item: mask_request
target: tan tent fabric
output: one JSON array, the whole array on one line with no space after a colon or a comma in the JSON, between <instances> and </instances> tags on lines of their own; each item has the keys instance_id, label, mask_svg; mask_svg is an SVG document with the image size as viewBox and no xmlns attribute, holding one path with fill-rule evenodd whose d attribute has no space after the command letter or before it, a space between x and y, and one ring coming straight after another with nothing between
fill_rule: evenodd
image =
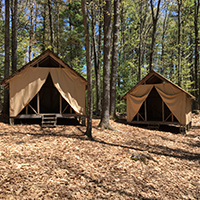
<instances>
[{"instance_id":1,"label":"tan tent fabric","mask_svg":"<svg viewBox=\"0 0 200 200\"><path fill-rule=\"evenodd\" d=\"M33 98L40 90L42 86L45 82L48 74L50 73L55 86L63 97L75 111L78 114L85 114L85 89L86 83L72 71L68 69L62 68L44 68L40 67L36 68L32 67L29 67L11 79L10 84L10 117L16 117L21 111Z\"/></svg>"},{"instance_id":2,"label":"tan tent fabric","mask_svg":"<svg viewBox=\"0 0 200 200\"><path fill-rule=\"evenodd\" d=\"M186 99L186 110L185 114L186 120L186 124L187 124L192 121L192 117L191 106L191 100L188 96Z\"/></svg>"},{"instance_id":3,"label":"tan tent fabric","mask_svg":"<svg viewBox=\"0 0 200 200\"><path fill-rule=\"evenodd\" d=\"M181 125L188 124L191 120L191 100L187 95L187 94L183 92L169 83L165 83L167 84L154 84L140 85L131 92L131 93L127 94L127 122L131 122L135 116L139 111L139 110L143 103L145 101L153 87L155 87L158 93L167 106L177 119Z\"/></svg>"},{"instance_id":4,"label":"tan tent fabric","mask_svg":"<svg viewBox=\"0 0 200 200\"><path fill-rule=\"evenodd\" d=\"M48 74L48 70L44 68L35 68L31 67L26 69L21 73L15 76L10 82L10 117L16 117L27 104L32 100L34 96L38 93L42 86L44 84Z\"/></svg>"},{"instance_id":5,"label":"tan tent fabric","mask_svg":"<svg viewBox=\"0 0 200 200\"><path fill-rule=\"evenodd\" d=\"M61 95L69 104L75 111L78 114L85 114L85 92L86 82L85 82L77 76L76 76L69 71L69 70L61 68L51 68L50 71L55 87L57 88Z\"/></svg>"},{"instance_id":6,"label":"tan tent fabric","mask_svg":"<svg viewBox=\"0 0 200 200\"><path fill-rule=\"evenodd\" d=\"M180 124L184 124L188 123L186 121L185 113L186 109L186 94L181 91L180 90L176 88L172 85L168 83L169 84L156 84L155 87L157 91L158 92L162 99L174 115L180 123Z\"/></svg>"},{"instance_id":7,"label":"tan tent fabric","mask_svg":"<svg viewBox=\"0 0 200 200\"><path fill-rule=\"evenodd\" d=\"M127 121L130 122L131 122L134 117L138 112L144 101L145 101L149 94L153 86L154 85L139 85L137 88L127 95Z\"/></svg>"}]
</instances>

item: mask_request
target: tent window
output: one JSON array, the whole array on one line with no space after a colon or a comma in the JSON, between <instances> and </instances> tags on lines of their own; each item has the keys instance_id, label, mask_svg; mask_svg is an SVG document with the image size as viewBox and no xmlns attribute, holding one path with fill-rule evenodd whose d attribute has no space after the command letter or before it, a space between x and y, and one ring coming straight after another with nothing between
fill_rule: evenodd
<instances>
[{"instance_id":1,"label":"tent window","mask_svg":"<svg viewBox=\"0 0 200 200\"><path fill-rule=\"evenodd\" d=\"M154 75L150 77L145 83L146 84L158 84L163 83L163 80L162 80L158 77Z\"/></svg>"},{"instance_id":2,"label":"tent window","mask_svg":"<svg viewBox=\"0 0 200 200\"><path fill-rule=\"evenodd\" d=\"M35 65L33 66L35 67L39 67L37 66L42 67L47 67L56 68L60 68L58 67L65 68L59 64L57 61L56 61L51 57L49 56L45 58L41 61Z\"/></svg>"}]
</instances>

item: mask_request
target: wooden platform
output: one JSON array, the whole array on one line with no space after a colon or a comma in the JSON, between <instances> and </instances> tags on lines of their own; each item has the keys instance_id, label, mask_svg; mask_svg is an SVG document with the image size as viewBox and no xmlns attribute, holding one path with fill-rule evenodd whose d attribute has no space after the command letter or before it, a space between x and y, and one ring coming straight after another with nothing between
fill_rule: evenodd
<instances>
[{"instance_id":1,"label":"wooden platform","mask_svg":"<svg viewBox=\"0 0 200 200\"><path fill-rule=\"evenodd\" d=\"M158 129L160 125L165 125L178 127L180 132L181 133L185 134L187 130L189 130L191 127L191 122L192 124L191 120L188 124L184 125L182 125L178 122L174 122L160 121L159 121L130 121L132 122L128 122L128 124L137 125L147 125L147 127L158 127Z\"/></svg>"},{"instance_id":2,"label":"wooden platform","mask_svg":"<svg viewBox=\"0 0 200 200\"><path fill-rule=\"evenodd\" d=\"M9 119L11 125L14 125L14 120L17 119L41 119L41 120L45 117L43 116L50 115L54 115L56 119L60 118L67 119L71 119L75 118L78 119L79 123L82 123L80 124L85 125L85 120L86 116L84 115L79 115L72 113L65 114L55 113L42 113L38 114L22 114L15 117L14 118L10 117L10 121Z\"/></svg>"}]
</instances>

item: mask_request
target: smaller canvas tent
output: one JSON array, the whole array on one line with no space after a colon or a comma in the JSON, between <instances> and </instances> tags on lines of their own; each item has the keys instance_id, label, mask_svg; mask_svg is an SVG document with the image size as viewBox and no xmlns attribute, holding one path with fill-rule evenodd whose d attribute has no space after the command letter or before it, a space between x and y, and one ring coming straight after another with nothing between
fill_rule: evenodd
<instances>
[{"instance_id":1,"label":"smaller canvas tent","mask_svg":"<svg viewBox=\"0 0 200 200\"><path fill-rule=\"evenodd\" d=\"M5 87L9 89L9 111L10 119L21 118L41 118L45 114L53 114L57 117L66 117L74 115L75 116L85 116L85 93L87 82L83 77L65 63L57 56L50 50L46 50L46 51L24 66L5 80L3 80L1 84Z\"/></svg>"},{"instance_id":2,"label":"smaller canvas tent","mask_svg":"<svg viewBox=\"0 0 200 200\"><path fill-rule=\"evenodd\" d=\"M127 101L127 122L135 124L178 124L182 127L184 127L191 124L191 100L196 98L190 94L158 73L152 70L149 74L145 77L134 87L127 93L121 98Z\"/></svg>"}]
</instances>

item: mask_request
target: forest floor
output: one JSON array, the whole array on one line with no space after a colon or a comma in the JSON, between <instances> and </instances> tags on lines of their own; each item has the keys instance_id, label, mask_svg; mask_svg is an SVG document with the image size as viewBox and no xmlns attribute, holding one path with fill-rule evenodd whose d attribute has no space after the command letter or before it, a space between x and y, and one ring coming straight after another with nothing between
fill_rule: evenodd
<instances>
[{"instance_id":1,"label":"forest floor","mask_svg":"<svg viewBox=\"0 0 200 200\"><path fill-rule=\"evenodd\" d=\"M17 125L11 126L5 123L0 123L0 199L99 199L167 199L171 200L176 199L200 199L200 115L194 115L192 127L185 135L174 132L150 130L113 121L109 121L116 131L111 131L107 130L103 131L97 128L99 122L98 118L93 120L93 133L94 141L90 141L84 135L85 127L78 125L59 125L55 128L46 128L42 130L39 125ZM132 154L137 155L149 155L142 160L131 159Z\"/></svg>"}]
</instances>

